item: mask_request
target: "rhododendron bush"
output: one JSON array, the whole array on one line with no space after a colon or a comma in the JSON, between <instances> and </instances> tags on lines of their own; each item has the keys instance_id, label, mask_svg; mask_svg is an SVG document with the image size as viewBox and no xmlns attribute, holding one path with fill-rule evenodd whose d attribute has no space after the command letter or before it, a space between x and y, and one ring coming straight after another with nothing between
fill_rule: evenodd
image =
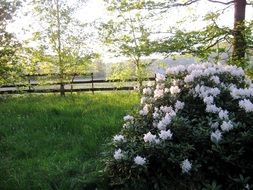
<instances>
[{"instance_id":1,"label":"rhododendron bush","mask_svg":"<svg viewBox=\"0 0 253 190\"><path fill-rule=\"evenodd\" d=\"M124 117L125 123L120 133L114 136L112 144L113 150L108 158L106 170L110 178L110 184L116 188L129 189L242 189L250 189L253 183L252 179L253 173L253 88L251 81L245 75L243 70L234 66L224 65L215 65L206 63L187 66L179 66L167 69L166 75L157 74L155 85L149 85L143 89L143 94L140 104L140 109L131 114Z\"/></svg>"}]
</instances>

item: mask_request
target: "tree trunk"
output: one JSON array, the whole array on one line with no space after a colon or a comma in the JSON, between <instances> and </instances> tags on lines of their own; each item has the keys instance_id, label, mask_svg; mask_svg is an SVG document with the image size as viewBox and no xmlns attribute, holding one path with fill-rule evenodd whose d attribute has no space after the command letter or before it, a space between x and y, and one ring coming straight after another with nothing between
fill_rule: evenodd
<instances>
[{"instance_id":1,"label":"tree trunk","mask_svg":"<svg viewBox=\"0 0 253 190\"><path fill-rule=\"evenodd\" d=\"M142 69L140 64L139 59L138 59L135 64L136 66L136 71L137 79L139 87L139 93L141 93L143 89L143 82Z\"/></svg>"},{"instance_id":2,"label":"tree trunk","mask_svg":"<svg viewBox=\"0 0 253 190\"><path fill-rule=\"evenodd\" d=\"M238 64L236 65L244 66L246 46L246 43L244 35L245 29L245 18L246 4L246 0L235 0L234 3L234 23L233 38L234 36L233 46L232 59L234 63L232 64Z\"/></svg>"},{"instance_id":3,"label":"tree trunk","mask_svg":"<svg viewBox=\"0 0 253 190\"><path fill-rule=\"evenodd\" d=\"M62 56L61 53L62 55L61 39L61 30L60 13L59 0L57 0L55 1L56 5L56 9L57 23L57 29L58 27L57 33L58 47L57 51L58 55L58 60L60 72L60 94L61 96L65 96L64 81L63 83L64 77L63 64L62 60Z\"/></svg>"}]
</instances>

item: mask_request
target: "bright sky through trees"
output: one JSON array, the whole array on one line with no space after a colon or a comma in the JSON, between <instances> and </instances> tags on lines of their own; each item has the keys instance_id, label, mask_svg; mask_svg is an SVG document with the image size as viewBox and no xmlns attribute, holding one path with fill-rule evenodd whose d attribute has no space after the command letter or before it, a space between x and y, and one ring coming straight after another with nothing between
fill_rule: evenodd
<instances>
[{"instance_id":1,"label":"bright sky through trees","mask_svg":"<svg viewBox=\"0 0 253 190\"><path fill-rule=\"evenodd\" d=\"M161 20L156 23L146 23L151 25L161 31L166 30L170 26L175 26L176 22L178 27L183 27L189 30L202 28L205 24L203 20L205 14L212 11L224 9L224 5L216 4L203 0L198 3L196 3L190 6L184 7L175 8L171 9L166 20ZM79 9L75 14L77 18L84 22L89 22L89 23L102 21L106 19L110 16L107 12L103 0L88 0L88 2L81 7ZM39 27L38 23L32 18L27 16L23 16L20 18L16 19L16 21L8 27L8 31L16 33L17 37L22 40L30 38L32 32L31 28L35 27ZM233 23L233 6L231 6L224 11L224 15L219 18L218 22L220 25L224 25L232 27ZM102 54L102 57L105 61L112 60L110 55L104 51L105 47L101 48L102 44L96 39L90 39L91 43L94 49L98 51ZM246 12L246 20L253 20L253 10L252 6L248 6ZM21 15L29 10L29 6L20 10L20 15ZM181 20L189 20L180 26L177 22ZM66 0L71 4L74 0ZM193 22L190 20L195 18L196 22ZM97 34L93 36L97 39ZM162 22L162 28L157 28L160 27ZM94 29L95 28L90 28L88 30ZM35 44L30 43L34 46ZM93 32L96 34L96 31Z\"/></svg>"}]
</instances>

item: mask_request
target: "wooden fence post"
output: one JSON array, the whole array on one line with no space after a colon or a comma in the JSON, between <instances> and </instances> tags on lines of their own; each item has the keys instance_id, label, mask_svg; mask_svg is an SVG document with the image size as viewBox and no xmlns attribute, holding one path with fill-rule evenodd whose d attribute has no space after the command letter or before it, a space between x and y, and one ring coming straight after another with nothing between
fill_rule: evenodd
<instances>
[{"instance_id":1,"label":"wooden fence post","mask_svg":"<svg viewBox=\"0 0 253 190\"><path fill-rule=\"evenodd\" d=\"M28 77L28 90L31 91L31 79L29 74Z\"/></svg>"},{"instance_id":2,"label":"wooden fence post","mask_svg":"<svg viewBox=\"0 0 253 190\"><path fill-rule=\"evenodd\" d=\"M73 84L76 74L76 72L72 78L71 83L71 93L72 95L73 88Z\"/></svg>"},{"instance_id":3,"label":"wooden fence post","mask_svg":"<svg viewBox=\"0 0 253 190\"><path fill-rule=\"evenodd\" d=\"M94 75L95 74L91 73L92 85L92 93L94 96Z\"/></svg>"}]
</instances>

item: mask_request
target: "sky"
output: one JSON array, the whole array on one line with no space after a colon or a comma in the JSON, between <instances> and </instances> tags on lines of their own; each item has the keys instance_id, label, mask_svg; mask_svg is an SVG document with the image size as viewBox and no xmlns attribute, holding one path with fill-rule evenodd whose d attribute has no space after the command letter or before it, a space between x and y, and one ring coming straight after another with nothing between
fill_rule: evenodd
<instances>
[{"instance_id":1,"label":"sky","mask_svg":"<svg viewBox=\"0 0 253 190\"><path fill-rule=\"evenodd\" d=\"M200 3L189 6L191 7L181 8L183 7L171 9L166 20L158 21L161 23L157 23L157 26L162 23L164 28L175 25L177 21L185 19L190 21L185 23L181 26L188 30L199 29L206 24L202 21L203 16L208 12L224 8L224 5L210 3L206 0L201 0ZM88 0L88 2L75 13L75 17L83 22L87 22L91 23L98 20L104 20L110 17L106 10L103 0ZM38 27L38 23L34 21L34 19L28 16L23 16L17 19L14 23L10 24L8 28L9 31L15 33L18 39L23 40L30 38L33 31L31 30L32 26ZM224 12L224 14L218 22L218 24L233 27L233 6L232 6ZM106 61L105 62L113 60L113 56L106 51L104 51L104 48L97 44L93 44L95 50L102 54L102 58ZM253 10L252 6L247 6L246 13L246 20L253 20ZM29 11L30 7L29 6L24 9L20 10L21 16L24 12ZM190 19L195 17L199 19L193 23ZM151 27L156 27L156 24L150 23ZM69 2L73 2L73 0L66 0ZM222 1L228 1L224 0Z\"/></svg>"}]
</instances>

